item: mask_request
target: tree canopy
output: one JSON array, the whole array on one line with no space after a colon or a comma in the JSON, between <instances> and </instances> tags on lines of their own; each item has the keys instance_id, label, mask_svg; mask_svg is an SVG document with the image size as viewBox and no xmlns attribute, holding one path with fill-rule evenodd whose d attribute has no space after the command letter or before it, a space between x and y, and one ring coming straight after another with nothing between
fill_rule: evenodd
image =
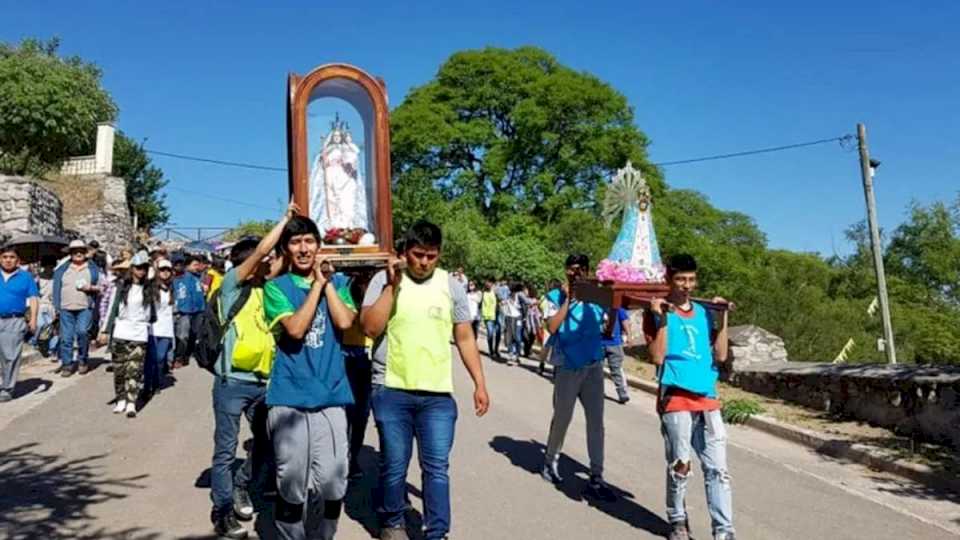
<instances>
[{"instance_id":1,"label":"tree canopy","mask_svg":"<svg viewBox=\"0 0 960 540\"><path fill-rule=\"evenodd\" d=\"M113 175L125 179L128 204L132 213L135 212L138 218L138 227L144 230L166 223L169 219L169 213L162 190L168 183L162 170L154 165L141 144L119 131L115 139L114 152Z\"/></svg>"},{"instance_id":2,"label":"tree canopy","mask_svg":"<svg viewBox=\"0 0 960 540\"><path fill-rule=\"evenodd\" d=\"M92 153L97 123L115 120L117 108L110 95L101 87L101 71L96 65L75 57L60 57L57 53L60 42L55 38L48 41L25 39L18 46L0 42L0 170L8 173L41 175L49 169L58 167L66 157Z\"/></svg>"},{"instance_id":3,"label":"tree canopy","mask_svg":"<svg viewBox=\"0 0 960 540\"><path fill-rule=\"evenodd\" d=\"M427 218L441 225L446 236L442 263L449 267L463 266L470 277L518 280L542 287L548 279L562 277L562 262L568 252L586 252L595 263L607 255L619 224L607 229L598 214L607 181L629 158L652 187L654 221L663 256L686 251L698 258L701 295L723 295L739 303L732 324L756 324L783 337L792 360L831 361L851 338L856 343L849 355L851 361L883 360L875 345L882 332L879 317L866 312L877 292L869 245L862 225L852 227L849 236L856 249L849 256L826 258L813 254L768 249L765 235L748 215L716 208L704 195L693 190L671 189L646 158L647 137L634 125L634 115L623 95L594 76L567 68L542 49L528 47L512 50L490 48L456 53L441 66L434 80L414 89L392 114L394 230L403 231L416 219ZM960 364L960 199L954 204L912 205L908 220L893 231L884 251L899 355L904 361Z\"/></svg>"}]
</instances>

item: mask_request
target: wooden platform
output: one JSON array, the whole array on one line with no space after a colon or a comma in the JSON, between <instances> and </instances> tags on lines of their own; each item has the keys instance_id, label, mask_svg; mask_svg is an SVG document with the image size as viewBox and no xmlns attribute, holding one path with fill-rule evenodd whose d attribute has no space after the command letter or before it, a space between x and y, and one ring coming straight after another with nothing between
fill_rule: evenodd
<instances>
[{"instance_id":1,"label":"wooden platform","mask_svg":"<svg viewBox=\"0 0 960 540\"><path fill-rule=\"evenodd\" d=\"M595 279L588 279L577 282L574 286L574 295L580 300L595 303L608 309L619 308L633 309L646 307L651 299L657 297L666 297L671 287L665 283L659 284L638 284L607 281L602 281Z\"/></svg>"}]
</instances>

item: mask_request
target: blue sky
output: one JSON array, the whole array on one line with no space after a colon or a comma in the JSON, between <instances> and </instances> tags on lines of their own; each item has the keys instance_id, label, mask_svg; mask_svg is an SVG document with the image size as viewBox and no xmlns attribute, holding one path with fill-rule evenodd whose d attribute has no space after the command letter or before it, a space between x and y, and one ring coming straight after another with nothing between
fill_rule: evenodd
<instances>
[{"instance_id":1,"label":"blue sky","mask_svg":"<svg viewBox=\"0 0 960 540\"><path fill-rule=\"evenodd\" d=\"M343 2L30 2L0 1L0 41L60 35L64 54L77 54L102 66L105 85L120 106L119 128L156 150L286 167L285 104L286 75L333 61L352 63L386 80L394 107L415 86L426 83L450 54L469 47L540 45L575 69L591 72L624 93L635 110L637 125L652 139L651 159L660 162L852 134L858 121L868 124L871 153L884 162L875 180L881 225L891 229L903 219L909 201L953 200L960 189L955 134L960 128L960 49L960 1L745 2ZM742 211L754 217L773 247L829 253L848 251L842 230L865 216L856 153L827 145L773 154L666 168L668 183L705 192L718 207ZM243 170L155 157L171 181L167 199L178 226L230 226L242 219L275 218L287 196L286 174ZM246 202L245 206L178 190L188 190Z\"/></svg>"}]
</instances>

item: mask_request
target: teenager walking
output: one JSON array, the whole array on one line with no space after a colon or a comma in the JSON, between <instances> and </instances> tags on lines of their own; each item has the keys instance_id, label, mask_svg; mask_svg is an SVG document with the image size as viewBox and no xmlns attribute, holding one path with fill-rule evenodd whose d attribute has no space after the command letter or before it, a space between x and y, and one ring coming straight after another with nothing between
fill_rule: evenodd
<instances>
[{"instance_id":1,"label":"teenager walking","mask_svg":"<svg viewBox=\"0 0 960 540\"><path fill-rule=\"evenodd\" d=\"M366 292L360 317L366 334L374 337L374 386L372 401L382 455L379 510L382 522L381 540L407 540L404 518L407 488L406 477L415 439L421 459L425 538L429 540L445 539L451 528L449 459L458 411L453 395L452 353L449 342L452 334L464 365L474 382L474 410L478 417L487 413L489 401L477 344L471 325L468 301L464 288L452 275L437 267L442 247L442 233L439 226L420 220L405 235L403 258L407 267L401 271L399 261L392 261L386 270L375 275Z\"/></svg>"},{"instance_id":2,"label":"teenager walking","mask_svg":"<svg viewBox=\"0 0 960 540\"><path fill-rule=\"evenodd\" d=\"M657 405L666 454L667 516L671 526L670 540L686 540L690 538L685 499L694 453L699 458L706 488L707 509L711 519L712 534L715 540L734 540L734 534L731 480L726 457L726 432L716 388L719 375L718 363L726 362L728 357L727 312L721 314L717 326L710 311L692 300L691 296L697 285L697 262L691 255L677 254L670 259L667 266L667 278L671 289L667 299L652 299L649 312L644 321L644 329L653 362L658 365L659 387ZM726 303L724 298L713 298L712 303Z\"/></svg>"},{"instance_id":3,"label":"teenager walking","mask_svg":"<svg viewBox=\"0 0 960 540\"><path fill-rule=\"evenodd\" d=\"M155 301L156 294L147 279L147 275L150 264L148 256L145 252L135 254L130 261L129 273L120 279L112 294L111 309L107 319L102 327L98 342L102 345L107 343L109 337L112 358L115 396L116 400L114 413L125 413L129 419L137 416L137 403L143 386L143 373L151 324L156 320Z\"/></svg>"}]
</instances>

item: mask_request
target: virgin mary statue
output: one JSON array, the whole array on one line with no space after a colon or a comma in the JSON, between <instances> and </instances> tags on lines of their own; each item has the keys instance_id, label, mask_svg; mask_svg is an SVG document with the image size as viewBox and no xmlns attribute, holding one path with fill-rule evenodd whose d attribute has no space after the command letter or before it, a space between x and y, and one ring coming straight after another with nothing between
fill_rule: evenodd
<instances>
[{"instance_id":1,"label":"virgin mary statue","mask_svg":"<svg viewBox=\"0 0 960 540\"><path fill-rule=\"evenodd\" d=\"M627 283L662 283L665 277L665 269L661 259L652 217L652 199L650 189L641 173L628 162L625 168L618 170L616 177L607 190L603 212L609 226L618 217L622 217L621 227L608 257L598 264L596 275L598 279Z\"/></svg>"},{"instance_id":2,"label":"virgin mary statue","mask_svg":"<svg viewBox=\"0 0 960 540\"><path fill-rule=\"evenodd\" d=\"M317 223L322 235L331 229L356 229L369 230L365 184L361 174L359 165L360 153L358 146L354 143L348 125L337 118L331 125L331 131L325 139L322 149L313 160L310 176L310 208L311 218Z\"/></svg>"}]
</instances>

